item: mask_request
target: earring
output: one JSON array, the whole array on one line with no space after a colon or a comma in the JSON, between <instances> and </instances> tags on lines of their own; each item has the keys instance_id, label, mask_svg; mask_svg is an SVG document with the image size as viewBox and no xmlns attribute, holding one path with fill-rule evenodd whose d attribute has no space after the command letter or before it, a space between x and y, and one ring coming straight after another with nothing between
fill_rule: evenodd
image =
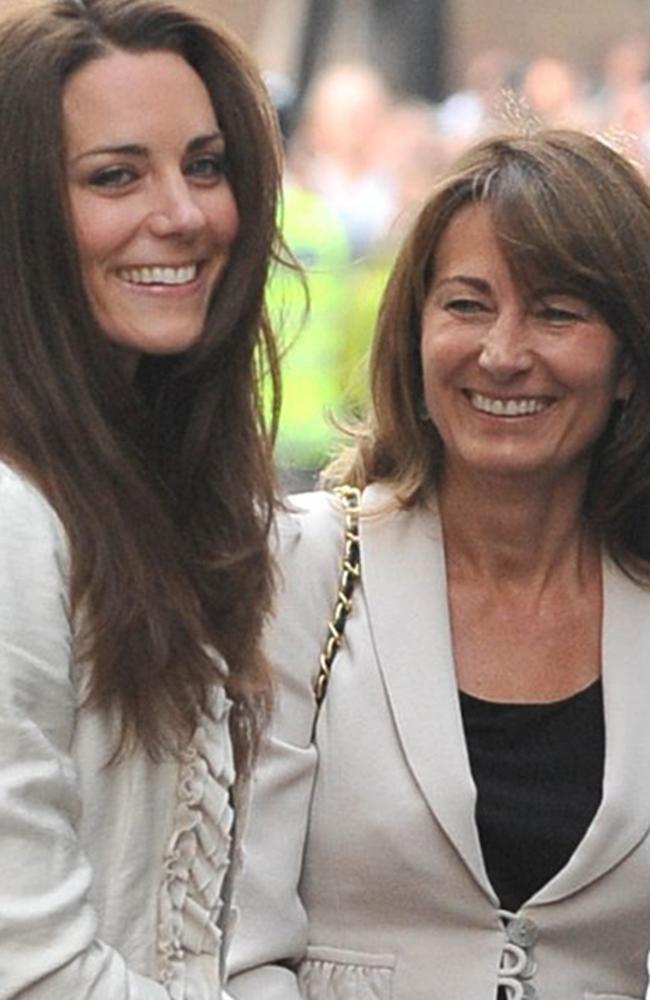
<instances>
[{"instance_id":1,"label":"earring","mask_svg":"<svg viewBox=\"0 0 650 1000\"><path fill-rule=\"evenodd\" d=\"M419 402L417 408L417 416L421 422L429 422L431 418L425 401L423 397Z\"/></svg>"},{"instance_id":2,"label":"earring","mask_svg":"<svg viewBox=\"0 0 650 1000\"><path fill-rule=\"evenodd\" d=\"M614 419L614 436L619 439L623 437L626 432L629 423L630 403L633 394L620 398L615 402L619 405L613 415Z\"/></svg>"}]
</instances>

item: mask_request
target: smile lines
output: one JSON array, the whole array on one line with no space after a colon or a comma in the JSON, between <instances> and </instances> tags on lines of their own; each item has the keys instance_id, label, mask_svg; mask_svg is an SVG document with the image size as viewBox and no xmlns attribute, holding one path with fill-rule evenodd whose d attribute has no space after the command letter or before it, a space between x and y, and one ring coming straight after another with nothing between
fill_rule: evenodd
<instances>
[{"instance_id":1,"label":"smile lines","mask_svg":"<svg viewBox=\"0 0 650 1000\"><path fill-rule=\"evenodd\" d=\"M465 393L473 408L481 412L496 416L504 416L511 417L532 415L540 413L548 408L551 404L550 399L535 398L499 399L488 397L476 392Z\"/></svg>"},{"instance_id":2,"label":"smile lines","mask_svg":"<svg viewBox=\"0 0 650 1000\"><path fill-rule=\"evenodd\" d=\"M132 284L145 285L159 284L168 285L180 285L192 282L197 277L198 267L195 263L179 267L159 266L150 266L126 268L121 269L117 272L119 278Z\"/></svg>"}]
</instances>

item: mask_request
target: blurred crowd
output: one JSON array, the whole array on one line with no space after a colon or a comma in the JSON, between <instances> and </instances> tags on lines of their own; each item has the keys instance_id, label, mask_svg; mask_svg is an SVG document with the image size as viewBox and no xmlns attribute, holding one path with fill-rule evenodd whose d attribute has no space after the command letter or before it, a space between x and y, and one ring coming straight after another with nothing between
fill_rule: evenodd
<instances>
[{"instance_id":1,"label":"blurred crowd","mask_svg":"<svg viewBox=\"0 0 650 1000\"><path fill-rule=\"evenodd\" d=\"M597 73L588 74L570 62L542 54L523 65L512 53L498 49L481 52L467 67L463 86L437 105L391 93L378 72L368 65L334 64L318 73L297 116L289 81L269 80L286 134L286 166L283 230L289 249L305 269L309 306L301 282L291 267L277 266L269 286L269 305L285 348L283 408L278 445L279 461L288 489L308 488L341 434L340 427L363 407L365 388L364 364L385 279L399 241L441 169L470 142L507 124L534 128L536 124L577 127L607 137L650 173L650 39L637 36L618 40L606 53Z\"/></svg>"}]
</instances>

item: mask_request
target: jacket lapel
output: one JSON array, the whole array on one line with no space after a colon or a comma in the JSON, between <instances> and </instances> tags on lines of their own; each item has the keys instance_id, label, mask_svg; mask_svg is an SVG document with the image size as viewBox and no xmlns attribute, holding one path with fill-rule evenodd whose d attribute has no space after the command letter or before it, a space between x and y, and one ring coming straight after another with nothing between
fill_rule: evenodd
<instances>
[{"instance_id":1,"label":"jacket lapel","mask_svg":"<svg viewBox=\"0 0 650 1000\"><path fill-rule=\"evenodd\" d=\"M644 837L650 828L650 740L648 736L650 700L650 592L635 585L605 558L603 565L603 604L602 672L605 724L605 764L602 801L590 828L566 866L533 898L536 903L550 902L574 892L602 875L624 858Z\"/></svg>"},{"instance_id":2,"label":"jacket lapel","mask_svg":"<svg viewBox=\"0 0 650 1000\"><path fill-rule=\"evenodd\" d=\"M361 526L362 576L367 603L370 631L400 742L417 784L437 820L484 891L497 902L485 872L474 815L476 795L465 744L451 645L443 546L439 520L435 508L372 514L390 503L391 493L376 484L364 492Z\"/></svg>"},{"instance_id":3,"label":"jacket lapel","mask_svg":"<svg viewBox=\"0 0 650 1000\"><path fill-rule=\"evenodd\" d=\"M362 573L372 639L403 752L429 808L486 894L497 903L485 871L474 817L476 794L466 749L452 653L441 526L435 508L392 512L374 516L371 511L390 505L391 493L376 484L365 491L363 507L370 514L361 521ZM608 559L603 562L604 605L602 650L606 753L602 802L592 823L568 864L530 900L542 905L573 893L607 872L638 844L650 829L650 738L650 594L624 576Z\"/></svg>"}]
</instances>

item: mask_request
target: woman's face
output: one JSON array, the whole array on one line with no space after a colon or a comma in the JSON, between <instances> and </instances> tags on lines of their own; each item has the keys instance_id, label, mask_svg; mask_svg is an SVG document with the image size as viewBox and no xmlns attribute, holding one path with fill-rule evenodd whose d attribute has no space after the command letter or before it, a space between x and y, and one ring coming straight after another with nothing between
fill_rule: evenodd
<instances>
[{"instance_id":1,"label":"woman's face","mask_svg":"<svg viewBox=\"0 0 650 1000\"><path fill-rule=\"evenodd\" d=\"M434 276L423 312L421 350L426 407L443 441L445 467L480 474L585 475L594 445L606 425L614 399L626 397L631 389L630 378L622 373L619 344L613 332L588 302L555 288L539 288L533 295L518 288L498 244L488 205L482 204L463 207L452 218L437 247Z\"/></svg>"},{"instance_id":2,"label":"woman's face","mask_svg":"<svg viewBox=\"0 0 650 1000\"><path fill-rule=\"evenodd\" d=\"M238 211L225 171L225 144L208 93L200 77L179 55L162 51L135 53L118 50L85 65L70 78L64 90L63 103L68 185L73 227L85 286L94 315L107 337L134 354L172 354L185 351L201 337L212 292L220 280L238 229Z\"/></svg>"}]
</instances>

